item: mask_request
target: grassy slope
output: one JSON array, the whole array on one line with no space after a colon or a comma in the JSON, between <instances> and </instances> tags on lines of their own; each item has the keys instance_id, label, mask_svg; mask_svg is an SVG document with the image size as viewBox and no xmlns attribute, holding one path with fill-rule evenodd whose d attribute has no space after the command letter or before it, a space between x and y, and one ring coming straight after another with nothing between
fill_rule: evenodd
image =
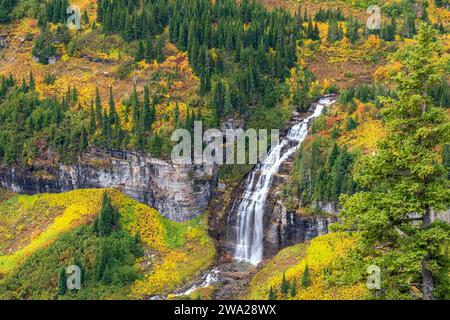
<instances>
[{"instance_id":1,"label":"grassy slope","mask_svg":"<svg viewBox=\"0 0 450 320\"><path fill-rule=\"evenodd\" d=\"M355 238L345 233L333 233L315 238L308 243L299 244L283 249L261 270L254 277L250 285L250 291L246 298L255 299L267 299L270 287L274 288L277 292L277 299L298 299L302 300L341 299L362 299L366 297L367 293L367 289L363 283L352 281L345 281L338 284L336 280L340 273L342 266L343 259L351 252L355 245ZM280 290L283 273L284 271L287 279L292 285L295 277L297 285L297 294L294 296L281 294ZM311 282L310 286L304 288L301 284L301 280L306 264L309 268Z\"/></svg>"},{"instance_id":2,"label":"grassy slope","mask_svg":"<svg viewBox=\"0 0 450 320\"><path fill-rule=\"evenodd\" d=\"M120 223L123 230L132 236L138 235L144 247L145 256L134 263L142 270L143 276L135 282L127 292L131 298L141 298L148 295L165 293L174 289L184 281L212 263L215 255L214 244L207 234L205 216L183 223L178 223L167 220L155 210L111 189L85 189L59 194L42 194L31 196L18 195L0 204L0 244L3 255L0 255L0 271L6 280L12 275L17 275L29 259L35 260L46 259L46 255L41 253L45 250L50 253L55 248L65 248L61 243L62 236L69 239L75 233L83 231L81 227L93 221L99 210L104 190L112 197L113 205L118 208L120 215ZM74 252L70 253L64 250L51 253L59 258L57 265L48 260L48 267L53 270L46 278L41 280L54 291L59 268L69 261L68 257L73 257ZM98 245L88 236L84 243L79 249L89 257Z\"/></svg>"},{"instance_id":3,"label":"grassy slope","mask_svg":"<svg viewBox=\"0 0 450 320\"><path fill-rule=\"evenodd\" d=\"M108 237L99 237L93 232L91 227L84 225L63 234L49 246L33 254L3 279L0 285L0 299L115 299L128 298L132 283L141 276L139 270L135 264L135 258L141 256L142 252L136 244L134 239L124 230L112 232ZM83 271L83 278L81 290L77 291L68 291L64 294L58 292L59 279L58 277L60 268L66 268L70 265L78 265ZM108 270L107 277L97 275L97 270L104 245L108 253Z\"/></svg>"}]
</instances>

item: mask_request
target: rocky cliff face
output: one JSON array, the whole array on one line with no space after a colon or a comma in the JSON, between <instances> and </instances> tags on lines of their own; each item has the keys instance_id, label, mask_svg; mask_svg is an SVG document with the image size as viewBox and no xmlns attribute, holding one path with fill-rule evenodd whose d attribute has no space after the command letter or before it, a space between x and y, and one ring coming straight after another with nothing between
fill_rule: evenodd
<instances>
[{"instance_id":1,"label":"rocky cliff face","mask_svg":"<svg viewBox=\"0 0 450 320\"><path fill-rule=\"evenodd\" d=\"M266 254L270 256L276 253L282 248L293 245L300 242L304 242L328 232L328 225L333 222L337 221L336 217L329 215L321 215L319 214L302 216L295 212L289 211L282 205L280 201L277 201L271 214L265 230L265 246Z\"/></svg>"},{"instance_id":2,"label":"rocky cliff face","mask_svg":"<svg viewBox=\"0 0 450 320\"><path fill-rule=\"evenodd\" d=\"M316 201L311 204L311 209L315 209L329 214L336 215L339 213L340 209L339 203L336 201L330 201L332 202L324 201Z\"/></svg>"},{"instance_id":3,"label":"rocky cliff face","mask_svg":"<svg viewBox=\"0 0 450 320\"><path fill-rule=\"evenodd\" d=\"M51 192L62 192L79 188L117 188L126 194L157 209L165 216L172 220L183 221L190 219L204 212L208 205L211 195L211 189L215 186L217 178L217 171L215 167L208 167L196 165L175 165L166 161L132 152L109 150L92 150L74 164L39 167L34 167L30 169L20 169L12 167L0 167L0 186L18 192L28 194Z\"/></svg>"}]
</instances>

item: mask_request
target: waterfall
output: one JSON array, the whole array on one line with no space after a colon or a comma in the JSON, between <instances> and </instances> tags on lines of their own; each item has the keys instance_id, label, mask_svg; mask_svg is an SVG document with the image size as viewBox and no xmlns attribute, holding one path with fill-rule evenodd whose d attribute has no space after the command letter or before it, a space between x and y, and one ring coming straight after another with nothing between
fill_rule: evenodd
<instances>
[{"instance_id":1,"label":"waterfall","mask_svg":"<svg viewBox=\"0 0 450 320\"><path fill-rule=\"evenodd\" d=\"M296 151L307 136L309 121L322 113L324 107L330 105L335 101L327 97L319 100L313 114L291 127L287 135L279 144L272 148L264 161L258 165L258 167L249 174L246 181L244 194L237 208L237 231L236 246L234 256L236 260L249 262L255 266L261 261L263 254L263 236L264 232L263 219L265 203L271 187L273 176L278 173L281 164L287 160ZM255 174L259 170L259 177Z\"/></svg>"}]
</instances>

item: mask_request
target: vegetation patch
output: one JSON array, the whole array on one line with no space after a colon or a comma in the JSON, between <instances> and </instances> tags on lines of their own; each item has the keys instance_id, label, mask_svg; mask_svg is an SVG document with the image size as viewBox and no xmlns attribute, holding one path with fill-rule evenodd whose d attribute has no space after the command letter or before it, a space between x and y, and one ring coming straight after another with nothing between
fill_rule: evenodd
<instances>
[{"instance_id":1,"label":"vegetation patch","mask_svg":"<svg viewBox=\"0 0 450 320\"><path fill-rule=\"evenodd\" d=\"M207 234L205 216L201 216L191 221L180 223L170 221L163 217L155 210L130 198L115 190L109 189L83 189L60 194L43 194L32 196L15 196L0 205L2 229L0 229L3 249L9 248L8 252L0 256L0 270L3 276L0 282L0 295L4 298L51 299L58 298L67 299L142 298L155 294L164 294L174 290L185 281L211 264L215 256L214 244ZM83 282L82 289L78 291L61 290L58 285L61 281L60 270L73 264L79 265L83 271ZM22 234L29 235L24 241L14 242ZM14 228L22 224L20 232Z\"/></svg>"},{"instance_id":2,"label":"vegetation patch","mask_svg":"<svg viewBox=\"0 0 450 320\"><path fill-rule=\"evenodd\" d=\"M367 294L367 289L364 283L356 281L363 267L354 268L357 277L348 277L343 282L336 279L342 280L341 273L346 264L342 262L355 248L356 244L355 237L345 233L332 233L314 239L310 242L289 247L282 250L260 271L253 278L250 287L249 299L270 299L319 300L323 299L342 300L364 299Z\"/></svg>"}]
</instances>

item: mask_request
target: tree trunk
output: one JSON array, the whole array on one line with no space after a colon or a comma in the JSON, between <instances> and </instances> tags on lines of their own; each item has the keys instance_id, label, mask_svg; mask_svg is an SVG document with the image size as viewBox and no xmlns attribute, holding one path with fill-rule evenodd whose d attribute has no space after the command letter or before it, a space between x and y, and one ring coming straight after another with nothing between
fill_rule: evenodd
<instances>
[{"instance_id":1,"label":"tree trunk","mask_svg":"<svg viewBox=\"0 0 450 320\"><path fill-rule=\"evenodd\" d=\"M422 284L423 300L433 300L433 293L434 285L433 280L432 273L429 269L430 252L428 252L425 256L422 261L422 272L421 270L422 278ZM431 222L431 208L427 207L424 214L423 219L422 228L426 229L430 226Z\"/></svg>"},{"instance_id":2,"label":"tree trunk","mask_svg":"<svg viewBox=\"0 0 450 320\"><path fill-rule=\"evenodd\" d=\"M427 95L427 91L426 82L427 81L423 80L423 91L422 95L424 99L424 100L421 107L422 115L423 116L427 110L426 99Z\"/></svg>"}]
</instances>

